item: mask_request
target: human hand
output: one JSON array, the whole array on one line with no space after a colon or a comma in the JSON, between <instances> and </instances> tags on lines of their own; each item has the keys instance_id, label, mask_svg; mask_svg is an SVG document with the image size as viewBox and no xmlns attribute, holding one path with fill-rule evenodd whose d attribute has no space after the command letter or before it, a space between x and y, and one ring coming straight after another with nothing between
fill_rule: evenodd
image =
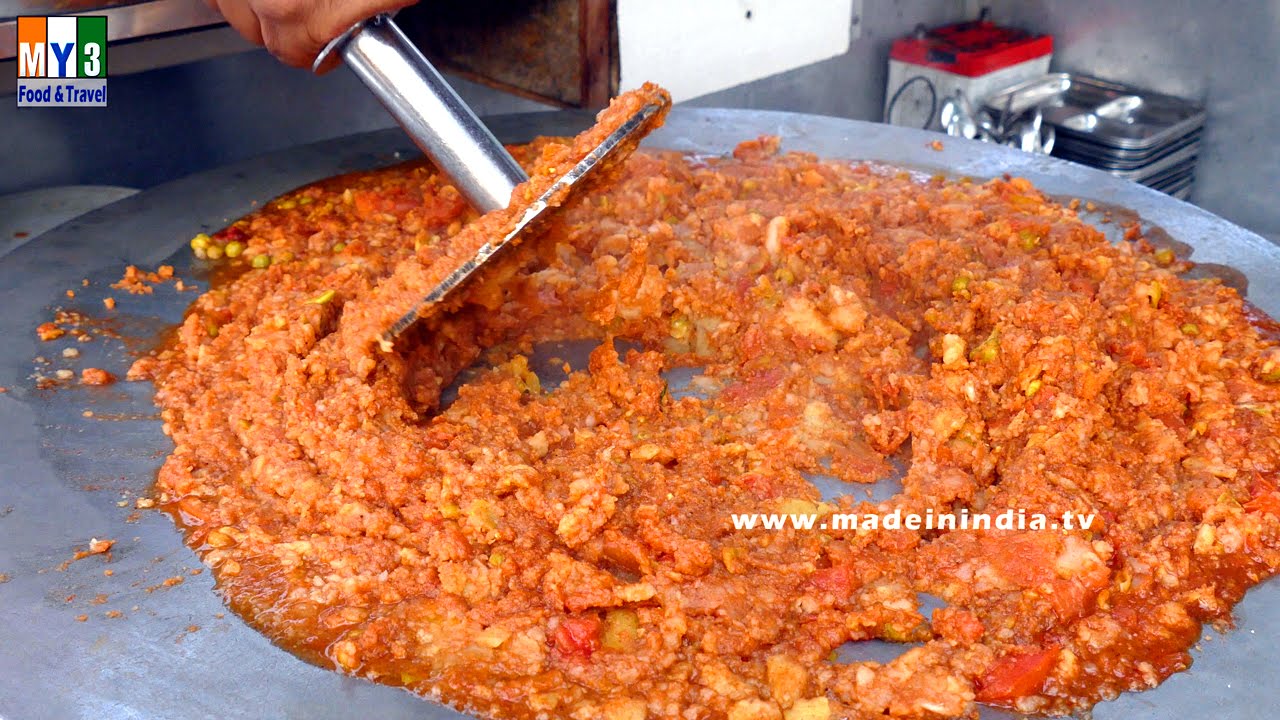
<instances>
[{"instance_id":1,"label":"human hand","mask_svg":"<svg viewBox=\"0 0 1280 720\"><path fill-rule=\"evenodd\" d=\"M247 39L266 48L280 60L292 66L309 68L324 45L356 23L379 13L398 9L412 4L417 0L205 0L211 7L221 13L228 23Z\"/></svg>"}]
</instances>

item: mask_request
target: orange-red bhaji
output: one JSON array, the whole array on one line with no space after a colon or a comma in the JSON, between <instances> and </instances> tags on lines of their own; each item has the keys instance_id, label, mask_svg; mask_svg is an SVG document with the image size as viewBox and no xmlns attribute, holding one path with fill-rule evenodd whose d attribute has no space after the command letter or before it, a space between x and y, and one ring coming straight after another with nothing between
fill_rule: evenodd
<instances>
[{"instance_id":1,"label":"orange-red bhaji","mask_svg":"<svg viewBox=\"0 0 1280 720\"><path fill-rule=\"evenodd\" d=\"M395 353L374 353L367 374L337 350L347 304L360 301L419 245L446 245L474 218L441 176L421 164L338 178L302 189L231 226L247 257L271 256L198 298L171 346L134 370L152 377L174 449L159 475L158 497L179 519L234 609L280 644L319 664L423 693L486 717L780 719L974 717L979 702L1045 714L1077 711L1122 691L1149 688L1186 666L1203 622L1229 623L1231 605L1280 566L1280 352L1230 288L1181 278L1141 240L1115 246L1023 179L949 183L778 150L767 137L714 161L646 151L632 157L616 182L562 212L542 241L523 246L538 259L489 295L406 335ZM734 530L731 513L998 511L1096 516L1088 531ZM553 388L528 368L533 343L570 338L600 339L588 366ZM907 644L889 663L839 661L833 650L868 638ZM660 373L679 366L702 367L701 396L673 397ZM903 492L877 507L865 501L862 485L888 476L904 465ZM825 504L805 473L829 473L850 484L847 496ZM440 412L441 390L477 360L487 366ZM555 139L515 149L529 163ZM944 608L922 611L919 592L942 599ZM643 348L618 353L615 338Z\"/></svg>"}]
</instances>

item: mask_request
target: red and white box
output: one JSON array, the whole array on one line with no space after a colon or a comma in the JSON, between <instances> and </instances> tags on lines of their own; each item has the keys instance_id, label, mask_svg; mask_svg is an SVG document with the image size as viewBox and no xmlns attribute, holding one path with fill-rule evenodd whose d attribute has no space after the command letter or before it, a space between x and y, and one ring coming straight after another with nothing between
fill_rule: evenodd
<instances>
[{"instance_id":1,"label":"red and white box","mask_svg":"<svg viewBox=\"0 0 1280 720\"><path fill-rule=\"evenodd\" d=\"M890 124L933 129L940 129L938 116L942 103L960 91L973 107L980 107L982 100L996 92L1019 82L1044 75L1048 71L1053 51L1053 41L1050 35L1035 35L1019 29L1000 26L983 19L926 30L920 28L913 37L896 39L891 49L883 119Z\"/></svg>"}]
</instances>

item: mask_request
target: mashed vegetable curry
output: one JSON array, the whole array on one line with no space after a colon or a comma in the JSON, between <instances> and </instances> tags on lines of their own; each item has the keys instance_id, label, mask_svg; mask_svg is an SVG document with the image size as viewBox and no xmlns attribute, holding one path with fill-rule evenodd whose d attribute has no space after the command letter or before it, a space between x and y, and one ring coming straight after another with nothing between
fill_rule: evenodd
<instances>
[{"instance_id":1,"label":"mashed vegetable curry","mask_svg":"<svg viewBox=\"0 0 1280 720\"><path fill-rule=\"evenodd\" d=\"M1280 351L1272 327L1222 284L1179 277L1187 265L1135 238L1117 246L1021 178L958 182L780 151L777 138L757 138L722 159L641 150L617 171L617 180L564 207L539 241L524 244L500 273L468 289L451 310L409 331L390 354L364 340L378 285L410 256L443 253L477 218L433 168L419 163L333 179L292 192L208 239L208 247L236 243L236 273L197 300L170 346L134 366L133 377L152 377L173 448L157 487L236 611L287 649L342 671L408 688L486 717L779 719L973 717L980 702L1040 713L1069 713L1126 690L1149 688L1186 666L1203 622L1229 622L1231 605L1280 566ZM731 513L943 512L961 509L1096 514L1089 531L734 530ZM552 388L528 368L535 342L598 338L589 363ZM870 638L904 644L891 662L841 662L834 650ZM535 178L565 153L566 141L546 139L513 150ZM701 396L672 396L662 373L676 367L702 367ZM877 506L860 489L902 471L903 491ZM828 473L849 484L845 496L824 502L806 473ZM485 366L443 411L440 394L465 367ZM943 608L921 610L921 592L942 600Z\"/></svg>"}]
</instances>

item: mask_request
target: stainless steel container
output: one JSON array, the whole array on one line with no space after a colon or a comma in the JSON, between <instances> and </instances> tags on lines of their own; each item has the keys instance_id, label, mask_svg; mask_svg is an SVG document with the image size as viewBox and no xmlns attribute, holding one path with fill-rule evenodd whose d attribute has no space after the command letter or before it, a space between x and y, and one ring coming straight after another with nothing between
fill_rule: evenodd
<instances>
[{"instance_id":1,"label":"stainless steel container","mask_svg":"<svg viewBox=\"0 0 1280 720\"><path fill-rule=\"evenodd\" d=\"M1056 133L1055 156L1092 166L1179 197L1186 197L1191 190L1206 112L1202 106L1191 101L1119 83L1068 73L1055 73L1021 83L984 100L985 110L994 117L1014 117L1038 110Z\"/></svg>"}]
</instances>

